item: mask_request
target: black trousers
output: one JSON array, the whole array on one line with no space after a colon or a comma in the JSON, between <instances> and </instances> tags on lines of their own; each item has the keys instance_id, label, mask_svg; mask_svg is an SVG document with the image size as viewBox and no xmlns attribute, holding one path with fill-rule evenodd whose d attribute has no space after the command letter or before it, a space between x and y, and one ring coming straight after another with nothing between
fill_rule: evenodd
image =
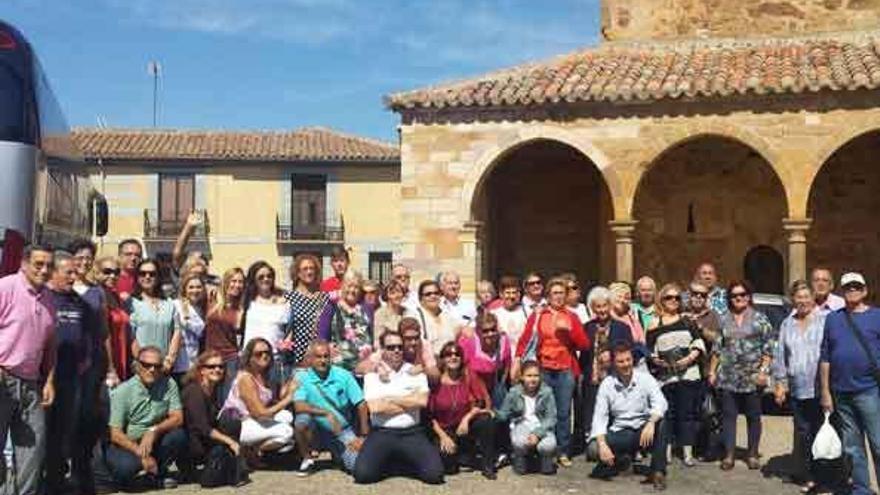
<instances>
[{"instance_id":1,"label":"black trousers","mask_svg":"<svg viewBox=\"0 0 880 495\"><path fill-rule=\"evenodd\" d=\"M663 386L662 390L669 406L666 416L667 439L675 438L674 447L695 446L697 433L700 426L700 416L699 411L703 384L699 381L688 381L682 380Z\"/></svg>"},{"instance_id":2,"label":"black trousers","mask_svg":"<svg viewBox=\"0 0 880 495\"><path fill-rule=\"evenodd\" d=\"M723 416L723 438L725 455L733 457L736 445L736 433L737 417L739 413L743 413L746 417L747 422L748 456L757 456L760 443L762 426L761 417L761 392L740 393L722 390L721 397Z\"/></svg>"},{"instance_id":3,"label":"black trousers","mask_svg":"<svg viewBox=\"0 0 880 495\"><path fill-rule=\"evenodd\" d=\"M626 455L632 459L636 452L640 450L640 438L643 427L639 429L625 429L615 432L607 432L605 440L617 460ZM667 461L666 453L667 447L665 420L661 420L655 426L653 440L651 447L651 456L650 471L655 472L666 473ZM592 440L588 446L587 453L588 460L599 461L597 440Z\"/></svg>"},{"instance_id":4,"label":"black trousers","mask_svg":"<svg viewBox=\"0 0 880 495\"><path fill-rule=\"evenodd\" d=\"M496 425L493 418L483 415L470 421L468 434L462 437L456 436L455 431L447 432L453 439L458 447L456 453L451 455L440 452L445 474L456 474L462 465L479 469L494 466L496 458L496 446L495 441ZM482 465L476 465L472 462L476 457L476 453L482 457Z\"/></svg>"},{"instance_id":5,"label":"black trousers","mask_svg":"<svg viewBox=\"0 0 880 495\"><path fill-rule=\"evenodd\" d=\"M444 469L439 450L429 439L424 428L420 426L402 429L373 428L367 437L358 456L353 473L355 482L361 484L375 483L395 474L410 475L426 483L433 484L442 484L444 480Z\"/></svg>"}]
</instances>

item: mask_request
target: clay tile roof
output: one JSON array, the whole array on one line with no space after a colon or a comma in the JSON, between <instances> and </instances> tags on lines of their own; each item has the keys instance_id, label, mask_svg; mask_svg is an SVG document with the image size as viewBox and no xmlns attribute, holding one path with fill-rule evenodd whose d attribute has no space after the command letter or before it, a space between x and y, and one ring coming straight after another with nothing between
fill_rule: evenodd
<instances>
[{"instance_id":1,"label":"clay tile roof","mask_svg":"<svg viewBox=\"0 0 880 495\"><path fill-rule=\"evenodd\" d=\"M348 161L399 162L399 149L393 144L343 133L324 128L311 127L288 131L212 131L164 129L114 129L78 128L73 131L74 141L87 158L121 159L126 160L222 160L245 161Z\"/></svg>"},{"instance_id":2,"label":"clay tile roof","mask_svg":"<svg viewBox=\"0 0 880 495\"><path fill-rule=\"evenodd\" d=\"M453 107L518 106L563 102L596 101L636 101L757 94L801 93L805 91L875 89L880 88L880 31L857 32L797 38L729 39L644 43L609 43L540 62L527 64L469 79L392 94L385 98L386 105L394 111Z\"/></svg>"}]
</instances>

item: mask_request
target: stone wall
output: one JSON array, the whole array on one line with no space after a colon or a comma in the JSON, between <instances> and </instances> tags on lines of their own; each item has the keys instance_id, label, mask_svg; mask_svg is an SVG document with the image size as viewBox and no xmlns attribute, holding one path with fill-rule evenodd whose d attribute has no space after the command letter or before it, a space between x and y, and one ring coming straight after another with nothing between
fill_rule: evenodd
<instances>
[{"instance_id":1,"label":"stone wall","mask_svg":"<svg viewBox=\"0 0 880 495\"><path fill-rule=\"evenodd\" d=\"M880 27L880 0L602 0L602 31L605 39L610 41L699 37L719 37L769 35L875 28Z\"/></svg>"}]
</instances>

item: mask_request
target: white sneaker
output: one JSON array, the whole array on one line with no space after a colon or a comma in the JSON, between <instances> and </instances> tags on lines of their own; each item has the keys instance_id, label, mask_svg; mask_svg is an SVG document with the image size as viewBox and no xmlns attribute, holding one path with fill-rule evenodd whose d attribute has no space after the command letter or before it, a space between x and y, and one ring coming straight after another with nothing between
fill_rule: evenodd
<instances>
[{"instance_id":1,"label":"white sneaker","mask_svg":"<svg viewBox=\"0 0 880 495\"><path fill-rule=\"evenodd\" d=\"M315 462L312 458L305 458L301 463L297 471L296 470L296 475L300 477L306 477L310 475L314 466Z\"/></svg>"}]
</instances>

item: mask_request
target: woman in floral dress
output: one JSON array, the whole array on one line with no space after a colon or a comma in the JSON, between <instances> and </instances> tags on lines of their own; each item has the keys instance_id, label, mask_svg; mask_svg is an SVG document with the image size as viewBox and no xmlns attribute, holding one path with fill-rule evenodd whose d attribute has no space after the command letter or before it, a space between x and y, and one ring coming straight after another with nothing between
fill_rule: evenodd
<instances>
[{"instance_id":1,"label":"woman in floral dress","mask_svg":"<svg viewBox=\"0 0 880 495\"><path fill-rule=\"evenodd\" d=\"M358 362L368 357L372 352L373 332L368 310L360 300L362 291L361 287L362 281L358 274L350 272L343 277L339 300L334 304L328 305L322 314L318 324L318 338L330 342L332 346L332 362L350 371L354 372Z\"/></svg>"}]
</instances>

